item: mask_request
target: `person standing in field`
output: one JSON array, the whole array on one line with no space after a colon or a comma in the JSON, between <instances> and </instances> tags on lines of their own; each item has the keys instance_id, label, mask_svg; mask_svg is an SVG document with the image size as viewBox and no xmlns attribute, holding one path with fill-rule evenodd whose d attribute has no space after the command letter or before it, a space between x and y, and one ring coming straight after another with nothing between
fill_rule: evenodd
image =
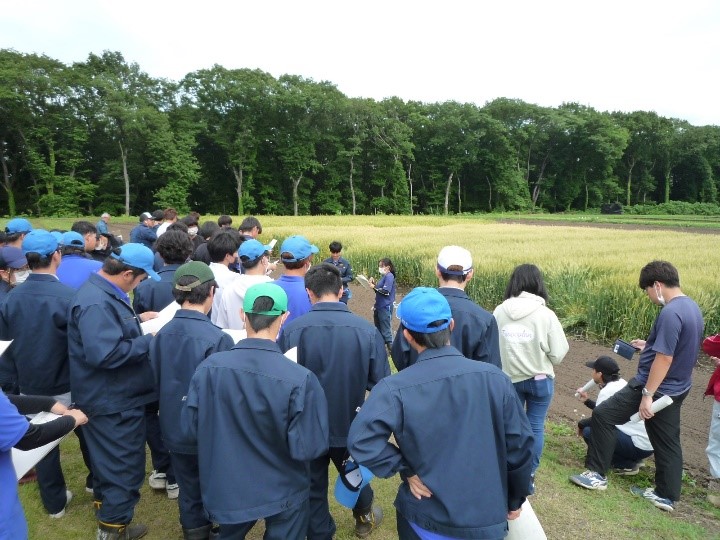
<instances>
[{"instance_id":1,"label":"person standing in field","mask_svg":"<svg viewBox=\"0 0 720 540\"><path fill-rule=\"evenodd\" d=\"M384 258L379 260L378 265L378 271L381 277L377 284L372 276L369 280L370 284L372 285L376 296L373 308L373 317L375 326L380 332L388 349L391 348L393 339L391 322L396 292L395 268L392 262L389 258Z\"/></svg>"},{"instance_id":2,"label":"person standing in field","mask_svg":"<svg viewBox=\"0 0 720 540\"><path fill-rule=\"evenodd\" d=\"M418 361L397 374L384 378L375 386L351 425L347 447L355 461L371 470L377 477L388 478L399 472L402 480L395 501L398 537L403 540L460 538L498 540L505 538L508 528L507 521L518 518L528 492L532 462L532 431L517 395L508 377L494 365L465 358L450 343L453 321L449 303L436 289L420 287L410 292L400 303L398 313L405 338L418 353Z\"/></svg>"},{"instance_id":3,"label":"person standing in field","mask_svg":"<svg viewBox=\"0 0 720 540\"><path fill-rule=\"evenodd\" d=\"M108 227L111 216L109 213L105 212L100 216L100 220L96 224L97 233L104 235L111 234Z\"/></svg>"},{"instance_id":4,"label":"person standing in field","mask_svg":"<svg viewBox=\"0 0 720 540\"><path fill-rule=\"evenodd\" d=\"M352 293L349 288L349 284L353 279L353 275L352 268L349 261L342 256L343 245L338 241L334 241L329 244L329 249L331 253L331 257L327 258L322 262L334 265L340 272L343 286L343 293L340 299L340 301L347 305Z\"/></svg>"},{"instance_id":5,"label":"person standing in field","mask_svg":"<svg viewBox=\"0 0 720 540\"><path fill-rule=\"evenodd\" d=\"M467 358L490 363L501 369L497 321L493 316L471 300L465 290L474 273L471 253L460 246L446 246L439 253L435 272L439 282L438 291L449 301L454 321L454 329L451 335L451 344ZM392 360L399 371L415 363L418 354L406 341L402 332L397 332L392 345Z\"/></svg>"},{"instance_id":6,"label":"person standing in field","mask_svg":"<svg viewBox=\"0 0 720 540\"><path fill-rule=\"evenodd\" d=\"M496 308L493 314L497 321L500 333L500 353L503 371L509 376L524 407L534 435L532 477L530 491L534 493L534 477L540 461L544 443L544 427L547 414L554 392L555 366L561 363L570 348L561 325L555 313L546 306L548 296L542 275L537 266L530 264L521 264L514 269L505 292L503 303Z\"/></svg>"},{"instance_id":7,"label":"person standing in field","mask_svg":"<svg viewBox=\"0 0 720 540\"><path fill-rule=\"evenodd\" d=\"M595 410L592 416L592 436L585 462L587 471L570 477L570 481L588 490L606 490L608 483L606 472L610 467L616 440L616 425L625 423L636 411L643 420L651 443L655 451L655 488L631 487L632 494L643 497L659 509L671 512L680 498L683 467L682 449L680 439L680 409L692 385L692 375L703 335L704 321L698 305L681 291L678 270L667 261L653 261L641 268L639 285L652 303L662 307L654 322L647 340L635 339L630 344L641 350L637 374L620 390ZM654 414L651 409L653 402L663 396L671 396L672 404Z\"/></svg>"},{"instance_id":8,"label":"person standing in field","mask_svg":"<svg viewBox=\"0 0 720 540\"><path fill-rule=\"evenodd\" d=\"M711 355L711 359L714 363L716 367L709 381L704 396L713 396L713 401L712 414L706 451L709 464L711 479L708 485L708 501L716 507L720 507L720 357ZM717 336L713 336L706 339L703 344L703 348L706 353L720 355L720 342L714 339Z\"/></svg>"},{"instance_id":9,"label":"person standing in field","mask_svg":"<svg viewBox=\"0 0 720 540\"><path fill-rule=\"evenodd\" d=\"M310 311L312 306L304 282L304 276L312 264L313 256L319 251L317 247L309 242L304 236L295 235L287 238L283 241L280 250L281 261L284 267L284 272L274 283L281 287L287 293L289 305L289 314L287 323Z\"/></svg>"}]
</instances>

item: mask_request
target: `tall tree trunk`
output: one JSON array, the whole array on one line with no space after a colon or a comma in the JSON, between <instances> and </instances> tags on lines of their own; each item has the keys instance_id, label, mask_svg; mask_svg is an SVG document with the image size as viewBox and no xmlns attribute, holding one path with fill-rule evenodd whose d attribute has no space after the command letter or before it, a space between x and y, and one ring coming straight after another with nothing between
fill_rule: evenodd
<instances>
[{"instance_id":1,"label":"tall tree trunk","mask_svg":"<svg viewBox=\"0 0 720 540\"><path fill-rule=\"evenodd\" d=\"M413 204L413 184L411 175L412 163L410 163L408 167L408 171L407 175L409 186L409 201L410 215L414 215Z\"/></svg>"},{"instance_id":2,"label":"tall tree trunk","mask_svg":"<svg viewBox=\"0 0 720 540\"><path fill-rule=\"evenodd\" d=\"M459 175L457 176L458 188L458 192L457 196L458 204L458 214L462 214L462 208L461 187L461 179Z\"/></svg>"},{"instance_id":3,"label":"tall tree trunk","mask_svg":"<svg viewBox=\"0 0 720 540\"><path fill-rule=\"evenodd\" d=\"M7 164L4 151L5 145L5 140L0 138L0 163L2 164L3 176L2 185L8 196L8 212L10 216L14 216L17 214L13 187L12 182L13 175L11 177Z\"/></svg>"},{"instance_id":4,"label":"tall tree trunk","mask_svg":"<svg viewBox=\"0 0 720 540\"><path fill-rule=\"evenodd\" d=\"M451 187L454 174L452 171L449 175L446 185L444 204L444 215L448 215L449 207L449 195Z\"/></svg>"},{"instance_id":5,"label":"tall tree trunk","mask_svg":"<svg viewBox=\"0 0 720 540\"><path fill-rule=\"evenodd\" d=\"M236 191L238 199L238 216L242 216L244 214L244 210L242 200L242 196L244 173L242 166L240 163L236 169L231 166L235 178L236 184Z\"/></svg>"},{"instance_id":6,"label":"tall tree trunk","mask_svg":"<svg viewBox=\"0 0 720 540\"><path fill-rule=\"evenodd\" d=\"M352 204L352 216L356 215L356 196L354 188L353 180L354 168L354 156L350 156L350 167L349 182L351 194Z\"/></svg>"},{"instance_id":7,"label":"tall tree trunk","mask_svg":"<svg viewBox=\"0 0 720 540\"><path fill-rule=\"evenodd\" d=\"M631 205L631 196L632 174L633 170L636 163L636 161L633 157L628 165L627 185L626 192L626 205L629 206Z\"/></svg>"},{"instance_id":8,"label":"tall tree trunk","mask_svg":"<svg viewBox=\"0 0 720 540\"><path fill-rule=\"evenodd\" d=\"M130 216L130 181L128 172L127 167L127 153L123 146L120 140L119 144L121 155L123 173L123 177L125 186L125 216Z\"/></svg>"},{"instance_id":9,"label":"tall tree trunk","mask_svg":"<svg viewBox=\"0 0 720 540\"><path fill-rule=\"evenodd\" d=\"M537 200L539 197L541 184L544 177L544 171L546 167L549 157L548 153L544 158L541 166L537 181L535 183L533 190L532 198L533 210L537 204Z\"/></svg>"},{"instance_id":10,"label":"tall tree trunk","mask_svg":"<svg viewBox=\"0 0 720 540\"><path fill-rule=\"evenodd\" d=\"M671 173L671 169L672 168L668 167L664 174L664 202L667 203L670 201L670 185Z\"/></svg>"},{"instance_id":11,"label":"tall tree trunk","mask_svg":"<svg viewBox=\"0 0 720 540\"><path fill-rule=\"evenodd\" d=\"M489 177L486 174L486 179L488 186L489 190L488 201L489 210L491 213L493 209L492 200L492 185Z\"/></svg>"},{"instance_id":12,"label":"tall tree trunk","mask_svg":"<svg viewBox=\"0 0 720 540\"><path fill-rule=\"evenodd\" d=\"M301 173L297 178L292 178L293 196L293 206L294 216L298 216L298 188L303 176Z\"/></svg>"}]
</instances>

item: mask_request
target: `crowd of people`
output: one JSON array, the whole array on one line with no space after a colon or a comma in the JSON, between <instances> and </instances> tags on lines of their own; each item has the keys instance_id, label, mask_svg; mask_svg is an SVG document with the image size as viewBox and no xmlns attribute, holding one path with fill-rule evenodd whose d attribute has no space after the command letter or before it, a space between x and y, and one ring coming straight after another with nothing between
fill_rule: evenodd
<instances>
[{"instance_id":1,"label":"crowd of people","mask_svg":"<svg viewBox=\"0 0 720 540\"><path fill-rule=\"evenodd\" d=\"M11 341L0 362L0 539L27 539L27 528L17 494L10 450L37 448L74 430L87 471L84 489L93 494L98 540L143 538L149 528L132 520L145 477L146 444L153 464L148 483L177 501L184 539L243 539L259 519L265 521L265 538L331 540L337 531L328 500L330 462L337 471L336 497L353 512L355 536L366 538L383 523L383 509L374 496L371 479L399 474L402 481L395 502L397 535L402 539L503 538L533 493L543 450L545 420L553 397L555 372L570 348L557 316L547 305L549 297L540 268L525 263L512 270L502 303L490 314L464 292L474 275L472 254L461 246L446 246L437 254L437 288L416 287L396 304L397 270L389 257L378 260L378 279L368 280L375 295L372 324L351 311L353 269L339 241L330 243L328 259L313 265L319 248L302 235L285 237L273 261L274 245L257 240L263 229L256 217L246 217L236 230L229 215L201 223L196 213L181 219L173 208L142 214L127 243L110 231L111 215L103 214L97 223L77 220L68 231L44 231L20 217L7 222L0 254L0 340ZM682 465L678 414L688 390L705 326L697 304L681 292L677 270L668 262L654 260L641 269L639 284L653 303L663 306L647 339L631 342L641 352L637 374L626 383L615 360L605 355L587 363L600 394L594 402L583 387L577 394L594 413L577 427L588 446L585 471L569 479L578 486L595 491L608 488L607 470L632 476L653 453L656 469L655 486L632 491L662 510L672 511L680 497ZM50 518L62 519L72 498L64 478L58 445L34 467L42 503ZM146 331L143 326L173 304L177 311L159 330ZM42 411L56 413L57 420L33 425L24 417ZM711 435L708 453L716 478L719 443ZM665 395L673 400L665 409L653 410L653 403ZM393 336L391 323L394 310L401 325Z\"/></svg>"}]
</instances>

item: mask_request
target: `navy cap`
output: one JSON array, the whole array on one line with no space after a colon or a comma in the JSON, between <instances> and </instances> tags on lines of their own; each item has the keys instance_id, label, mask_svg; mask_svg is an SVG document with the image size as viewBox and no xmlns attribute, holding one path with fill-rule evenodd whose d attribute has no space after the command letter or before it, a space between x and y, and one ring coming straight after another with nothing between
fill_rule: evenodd
<instances>
[{"instance_id":1,"label":"navy cap","mask_svg":"<svg viewBox=\"0 0 720 540\"><path fill-rule=\"evenodd\" d=\"M334 494L337 501L342 505L348 508L353 509L357 503L360 493L364 487L368 485L374 476L370 470L363 466L358 464L350 459L344 463L343 472L338 474L335 485Z\"/></svg>"},{"instance_id":2,"label":"navy cap","mask_svg":"<svg viewBox=\"0 0 720 540\"><path fill-rule=\"evenodd\" d=\"M437 289L425 287L416 287L400 303L397 310L397 315L404 327L410 330L426 334L437 332L449 327L452 315L448 301ZM438 326L430 326L437 321L444 321Z\"/></svg>"},{"instance_id":3,"label":"navy cap","mask_svg":"<svg viewBox=\"0 0 720 540\"><path fill-rule=\"evenodd\" d=\"M238 252L238 256L247 260L254 261L267 254L268 248L256 239L250 239L244 241L240 246Z\"/></svg>"},{"instance_id":4,"label":"navy cap","mask_svg":"<svg viewBox=\"0 0 720 540\"><path fill-rule=\"evenodd\" d=\"M27 219L21 218L13 218L7 223L5 228L5 232L9 234L22 233L28 233L33 231L33 227Z\"/></svg>"},{"instance_id":5,"label":"navy cap","mask_svg":"<svg viewBox=\"0 0 720 540\"><path fill-rule=\"evenodd\" d=\"M589 361L585 363L586 367L592 368L596 371L605 375L610 376L620 373L620 368L615 360L607 356L599 356L595 361Z\"/></svg>"},{"instance_id":6,"label":"navy cap","mask_svg":"<svg viewBox=\"0 0 720 540\"><path fill-rule=\"evenodd\" d=\"M24 238L22 244L22 250L25 255L29 253L37 253L43 256L47 256L52 254L58 249L59 244L55 236L43 229L37 229L28 233Z\"/></svg>"},{"instance_id":7,"label":"navy cap","mask_svg":"<svg viewBox=\"0 0 720 540\"><path fill-rule=\"evenodd\" d=\"M301 261L313 254L318 253L319 250L317 246L311 244L304 236L298 235L294 235L285 239L281 246L280 253L283 262L296 262ZM284 253L289 253L292 257L290 258L282 257Z\"/></svg>"},{"instance_id":8,"label":"navy cap","mask_svg":"<svg viewBox=\"0 0 720 540\"><path fill-rule=\"evenodd\" d=\"M8 267L14 269L18 269L27 266L27 260L21 249L13 246L5 246L0 249L0 268Z\"/></svg>"},{"instance_id":9,"label":"navy cap","mask_svg":"<svg viewBox=\"0 0 720 540\"><path fill-rule=\"evenodd\" d=\"M117 255L113 252L110 256L129 266L140 269L147 273L149 277L156 281L160 281L160 277L153 268L154 260L153 252L147 247L142 244L136 243L128 243L120 247L121 255Z\"/></svg>"},{"instance_id":10,"label":"navy cap","mask_svg":"<svg viewBox=\"0 0 720 540\"><path fill-rule=\"evenodd\" d=\"M69 247L76 247L84 249L85 246L84 237L77 232L73 231L69 231L62 234L62 238L60 243L64 246Z\"/></svg>"}]
</instances>

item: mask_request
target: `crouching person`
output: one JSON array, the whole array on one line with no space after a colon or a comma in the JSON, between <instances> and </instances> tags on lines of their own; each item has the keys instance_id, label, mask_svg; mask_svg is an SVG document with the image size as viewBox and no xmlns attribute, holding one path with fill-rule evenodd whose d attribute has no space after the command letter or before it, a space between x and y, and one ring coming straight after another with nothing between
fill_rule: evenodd
<instances>
[{"instance_id":1,"label":"crouching person","mask_svg":"<svg viewBox=\"0 0 720 540\"><path fill-rule=\"evenodd\" d=\"M398 536L401 540L435 538L455 538L497 540L505 538L508 529L507 521L518 517L529 490L532 461L533 436L530 426L510 379L498 368L488 363L469 360L450 344L450 334L454 325L448 301L435 289L419 287L403 298L397 313L402 323L401 330L409 345L418 353L417 362L398 373L382 379L373 389L351 426L348 439L348 450L355 460L369 469L377 476L386 478L400 472L402 480L395 502Z\"/></svg>"},{"instance_id":2,"label":"crouching person","mask_svg":"<svg viewBox=\"0 0 720 540\"><path fill-rule=\"evenodd\" d=\"M202 499L209 518L220 525L220 539L243 539L259 519L265 519L266 529L264 539L291 540L304 538L307 532L310 479L308 462L328 453L329 435L327 403L320 383L313 373L283 356L275 342L281 326L288 315L286 294L278 285L266 283L253 286L247 290L243 304L247 336L229 351L214 354L201 363L192 378L183 414L183 422L189 438L197 442Z\"/></svg>"}]
</instances>

